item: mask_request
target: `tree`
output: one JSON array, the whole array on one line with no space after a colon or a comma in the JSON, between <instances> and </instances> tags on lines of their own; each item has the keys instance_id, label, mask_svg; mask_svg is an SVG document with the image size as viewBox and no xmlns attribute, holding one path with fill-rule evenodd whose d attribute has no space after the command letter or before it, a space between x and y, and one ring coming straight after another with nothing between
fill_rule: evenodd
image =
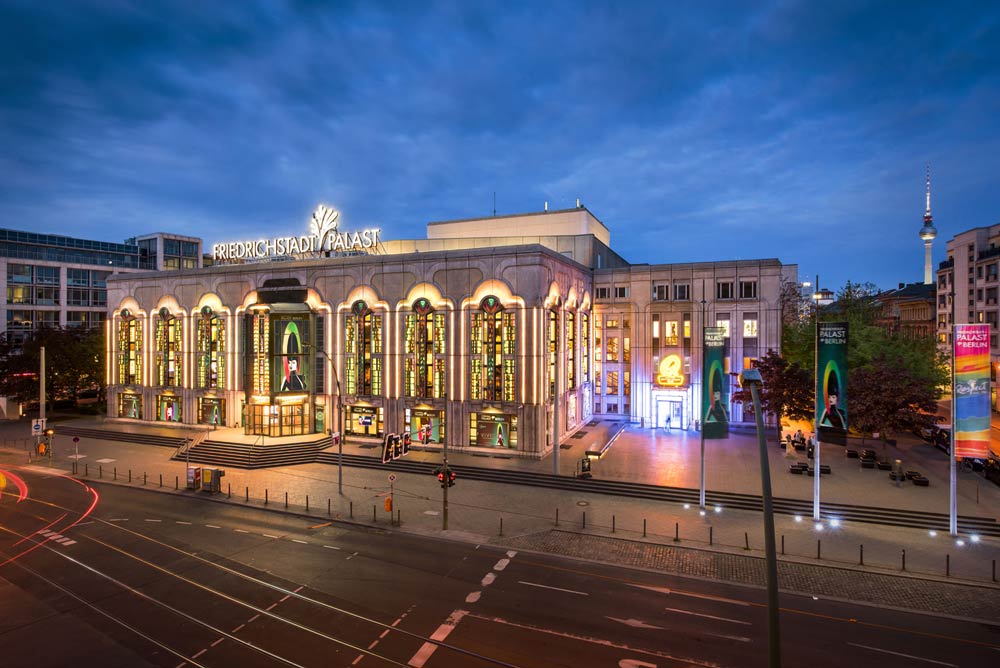
<instances>
[{"instance_id":1,"label":"tree","mask_svg":"<svg viewBox=\"0 0 1000 668\"><path fill-rule=\"evenodd\" d=\"M810 419L813 412L813 393L811 371L797 363L789 361L770 349L763 357L756 361L756 365L762 376L763 384L760 390L761 407L764 414L774 416L774 425L780 429L781 418L800 419ZM742 403L746 406L752 406L751 397L748 391L740 390L734 394L734 400Z\"/></svg>"},{"instance_id":2,"label":"tree","mask_svg":"<svg viewBox=\"0 0 1000 668\"><path fill-rule=\"evenodd\" d=\"M76 399L80 390L96 387L103 396L105 386L103 368L103 338L101 329L84 330L75 328L67 329L42 328L32 333L21 345L5 339L0 344L0 395L11 397L24 404L37 399L39 390L40 350L44 345L46 351L46 398L48 402L58 398Z\"/></svg>"},{"instance_id":3,"label":"tree","mask_svg":"<svg viewBox=\"0 0 1000 668\"><path fill-rule=\"evenodd\" d=\"M937 405L938 391L924 379L916 377L903 359L893 355L891 350L879 354L867 365L850 373L849 398L849 418L852 428L867 436L876 433L887 434L933 426Z\"/></svg>"}]
</instances>

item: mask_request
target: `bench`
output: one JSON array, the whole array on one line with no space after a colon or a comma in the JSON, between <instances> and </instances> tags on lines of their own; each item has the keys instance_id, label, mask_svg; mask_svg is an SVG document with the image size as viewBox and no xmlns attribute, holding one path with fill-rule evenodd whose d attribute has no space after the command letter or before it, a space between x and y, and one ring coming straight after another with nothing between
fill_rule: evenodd
<instances>
[{"instance_id":1,"label":"bench","mask_svg":"<svg viewBox=\"0 0 1000 668\"><path fill-rule=\"evenodd\" d=\"M875 467L875 459L863 458L860 460L861 468L874 469Z\"/></svg>"},{"instance_id":2,"label":"bench","mask_svg":"<svg viewBox=\"0 0 1000 668\"><path fill-rule=\"evenodd\" d=\"M906 479L911 480L918 477L923 477L921 473L917 471L913 470L909 470L904 473Z\"/></svg>"},{"instance_id":3,"label":"bench","mask_svg":"<svg viewBox=\"0 0 1000 668\"><path fill-rule=\"evenodd\" d=\"M884 460L877 463L877 468L880 470L892 470L892 463L888 461Z\"/></svg>"},{"instance_id":4,"label":"bench","mask_svg":"<svg viewBox=\"0 0 1000 668\"><path fill-rule=\"evenodd\" d=\"M847 458L855 458L855 459L859 458L859 454L858 450L849 448L847 449L846 450L846 454Z\"/></svg>"},{"instance_id":5,"label":"bench","mask_svg":"<svg viewBox=\"0 0 1000 668\"><path fill-rule=\"evenodd\" d=\"M929 486L929 481L926 477L920 476L921 477L916 477L911 480L915 486L921 486L925 487Z\"/></svg>"}]
</instances>

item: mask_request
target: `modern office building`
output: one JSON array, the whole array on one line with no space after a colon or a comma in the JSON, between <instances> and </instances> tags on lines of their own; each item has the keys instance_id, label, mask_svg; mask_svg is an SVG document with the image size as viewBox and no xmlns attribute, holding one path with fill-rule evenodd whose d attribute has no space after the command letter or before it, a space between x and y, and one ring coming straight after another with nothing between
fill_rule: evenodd
<instances>
[{"instance_id":1,"label":"modern office building","mask_svg":"<svg viewBox=\"0 0 1000 668\"><path fill-rule=\"evenodd\" d=\"M1000 369L1000 351L997 328L1000 309L998 294L1000 285L1000 224L970 229L954 236L946 243L947 259L939 264L937 272L937 329L939 342L950 347L952 340L952 323L990 323L990 348L993 403L994 410L1000 409L996 393L998 367Z\"/></svg>"},{"instance_id":2,"label":"modern office building","mask_svg":"<svg viewBox=\"0 0 1000 668\"><path fill-rule=\"evenodd\" d=\"M384 240L379 230L339 231L337 211L322 206L314 213L308 234L220 243L212 246L213 266L163 273L117 274L108 280L109 335L107 339L109 418L163 423L239 426L247 433L276 437L342 431L347 438L360 439L405 432L456 448L503 448L523 456L539 457L597 415L654 426L691 427L700 417L701 329L706 323L726 329L726 370L734 374L766 350L781 345L780 297L782 281L797 282L796 267L771 260L633 266L611 249L610 230L585 208L428 223L426 240ZM743 418L738 405L730 410L735 420Z\"/></svg>"}]
</instances>

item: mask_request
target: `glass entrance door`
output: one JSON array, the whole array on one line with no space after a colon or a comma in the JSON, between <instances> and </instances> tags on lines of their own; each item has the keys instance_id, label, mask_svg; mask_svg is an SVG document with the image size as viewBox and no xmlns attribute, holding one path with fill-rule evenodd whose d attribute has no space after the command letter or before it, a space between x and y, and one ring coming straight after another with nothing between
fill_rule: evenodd
<instances>
[{"instance_id":1,"label":"glass entrance door","mask_svg":"<svg viewBox=\"0 0 1000 668\"><path fill-rule=\"evenodd\" d=\"M247 408L246 423L246 433L256 435L262 435L274 437L300 435L310 433L305 404L281 404L277 405L261 404L249 404Z\"/></svg>"}]
</instances>

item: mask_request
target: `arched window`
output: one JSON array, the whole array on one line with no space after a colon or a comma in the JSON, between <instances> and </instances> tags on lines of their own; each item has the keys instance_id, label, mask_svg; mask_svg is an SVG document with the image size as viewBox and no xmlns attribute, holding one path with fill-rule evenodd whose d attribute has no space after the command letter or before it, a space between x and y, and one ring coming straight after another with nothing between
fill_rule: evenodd
<instances>
[{"instance_id":1,"label":"arched window","mask_svg":"<svg viewBox=\"0 0 1000 668\"><path fill-rule=\"evenodd\" d=\"M506 309L496 296L486 296L471 315L470 366L471 399L475 400L498 401L515 401L516 362L516 318L514 312Z\"/></svg>"},{"instance_id":2,"label":"arched window","mask_svg":"<svg viewBox=\"0 0 1000 668\"><path fill-rule=\"evenodd\" d=\"M137 318L127 309L123 309L118 324L116 358L117 356L116 382L121 385L138 385L142 383L142 361L143 341L141 321Z\"/></svg>"},{"instance_id":3,"label":"arched window","mask_svg":"<svg viewBox=\"0 0 1000 668\"><path fill-rule=\"evenodd\" d=\"M575 390L577 379L576 372L576 328L575 313L571 311L565 312L566 364L566 386L568 390Z\"/></svg>"},{"instance_id":4,"label":"arched window","mask_svg":"<svg viewBox=\"0 0 1000 668\"><path fill-rule=\"evenodd\" d=\"M155 321L154 339L155 343L155 371L156 385L167 387L181 386L182 380L182 320L177 318L165 307L161 308Z\"/></svg>"},{"instance_id":5,"label":"arched window","mask_svg":"<svg viewBox=\"0 0 1000 668\"><path fill-rule=\"evenodd\" d=\"M443 398L445 391L445 315L437 312L426 298L420 298L413 304L412 312L405 314L404 353L404 388L406 397L435 398Z\"/></svg>"},{"instance_id":6,"label":"arched window","mask_svg":"<svg viewBox=\"0 0 1000 668\"><path fill-rule=\"evenodd\" d=\"M382 328L383 316L373 312L365 301L359 300L353 304L345 320L345 393L365 396L374 396L382 394L382 372L383 362L382 339Z\"/></svg>"},{"instance_id":7,"label":"arched window","mask_svg":"<svg viewBox=\"0 0 1000 668\"><path fill-rule=\"evenodd\" d=\"M585 384L590 381L590 348L589 344L590 336L590 318L589 313L580 313L580 370L581 382Z\"/></svg>"},{"instance_id":8,"label":"arched window","mask_svg":"<svg viewBox=\"0 0 1000 668\"><path fill-rule=\"evenodd\" d=\"M201 311L197 326L197 387L207 389L220 389L224 388L225 354L226 345L224 320L208 306L204 306Z\"/></svg>"}]
</instances>

